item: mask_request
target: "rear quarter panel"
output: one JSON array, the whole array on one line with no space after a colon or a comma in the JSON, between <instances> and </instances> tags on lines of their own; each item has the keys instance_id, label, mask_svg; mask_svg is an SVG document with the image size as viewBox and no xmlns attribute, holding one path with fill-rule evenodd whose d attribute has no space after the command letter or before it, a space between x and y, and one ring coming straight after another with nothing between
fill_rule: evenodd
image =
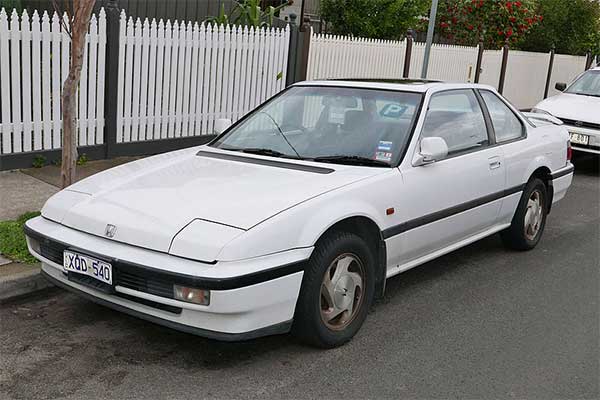
<instances>
[{"instance_id":1,"label":"rear quarter panel","mask_svg":"<svg viewBox=\"0 0 600 400\"><path fill-rule=\"evenodd\" d=\"M568 132L563 126L553 125L546 125L535 127L527 125L527 135L525 139L503 145L507 170L507 188L511 188L526 184L537 169L544 168L552 172L567 165L566 154L568 138ZM500 223L510 223L520 199L522 191L505 198L500 215Z\"/></svg>"}]
</instances>

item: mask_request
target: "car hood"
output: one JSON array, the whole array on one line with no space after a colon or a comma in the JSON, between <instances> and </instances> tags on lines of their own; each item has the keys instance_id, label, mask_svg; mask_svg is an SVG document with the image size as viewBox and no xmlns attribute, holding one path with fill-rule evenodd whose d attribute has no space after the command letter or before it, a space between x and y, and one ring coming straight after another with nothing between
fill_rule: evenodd
<instances>
[{"instance_id":1,"label":"car hood","mask_svg":"<svg viewBox=\"0 0 600 400\"><path fill-rule=\"evenodd\" d=\"M544 110L559 118L563 118L577 121L581 121L600 124L600 97L586 96L567 93L562 94L548 98L538 104L536 108Z\"/></svg>"},{"instance_id":2,"label":"car hood","mask_svg":"<svg viewBox=\"0 0 600 400\"><path fill-rule=\"evenodd\" d=\"M49 200L41 212L45 217L75 229L103 237L107 237L107 224L115 225L114 240L160 251L168 252L175 236L194 221L201 220L204 231L203 240L219 240L227 242L235 236L235 231L242 233L272 216L318 195L386 171L386 168L376 168L323 164L271 158L224 151L203 147L170 153L140 160L108 170L76 183ZM215 158L210 154L233 156L235 160ZM235 229L224 236L218 226ZM315 173L315 166L323 167ZM215 226L213 235L209 226ZM205 155L197 155L199 149Z\"/></svg>"}]
</instances>

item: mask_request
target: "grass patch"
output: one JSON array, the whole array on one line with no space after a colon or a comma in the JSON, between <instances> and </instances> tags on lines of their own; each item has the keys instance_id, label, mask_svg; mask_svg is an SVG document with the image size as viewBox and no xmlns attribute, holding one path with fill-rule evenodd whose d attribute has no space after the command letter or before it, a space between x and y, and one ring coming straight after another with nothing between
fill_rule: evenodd
<instances>
[{"instance_id":1,"label":"grass patch","mask_svg":"<svg viewBox=\"0 0 600 400\"><path fill-rule=\"evenodd\" d=\"M0 221L0 251L4 256L16 261L31 264L38 262L29 252L23 230L23 226L27 220L40 215L40 212L29 212L22 215L15 221Z\"/></svg>"}]
</instances>

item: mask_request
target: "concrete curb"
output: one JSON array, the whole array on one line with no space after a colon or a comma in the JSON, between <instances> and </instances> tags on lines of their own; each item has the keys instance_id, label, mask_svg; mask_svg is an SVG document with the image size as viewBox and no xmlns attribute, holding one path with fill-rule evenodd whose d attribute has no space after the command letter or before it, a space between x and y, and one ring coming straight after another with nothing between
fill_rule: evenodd
<instances>
[{"instance_id":1,"label":"concrete curb","mask_svg":"<svg viewBox=\"0 0 600 400\"><path fill-rule=\"evenodd\" d=\"M0 302L6 301L18 296L20 296L36 292L54 286L40 274L40 265L32 266L17 264L1 267L0 268L1 273L3 268L11 268L11 273L0 275Z\"/></svg>"}]
</instances>

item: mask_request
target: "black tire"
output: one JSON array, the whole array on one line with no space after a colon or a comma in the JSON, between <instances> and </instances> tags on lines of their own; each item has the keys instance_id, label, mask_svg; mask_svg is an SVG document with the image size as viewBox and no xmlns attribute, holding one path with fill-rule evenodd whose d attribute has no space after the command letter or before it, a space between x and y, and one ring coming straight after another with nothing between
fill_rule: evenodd
<instances>
[{"instance_id":1,"label":"black tire","mask_svg":"<svg viewBox=\"0 0 600 400\"><path fill-rule=\"evenodd\" d=\"M524 190L516 211L509 228L501 232L501 237L505 245L509 248L517 250L529 250L534 248L537 244L542 236L546 221L548 210L548 203L549 199L547 187L543 181L537 178L533 178L527 184ZM538 195L541 203L541 220L539 226L535 235L527 235L525 226L529 200L533 197L535 192Z\"/></svg>"},{"instance_id":2,"label":"black tire","mask_svg":"<svg viewBox=\"0 0 600 400\"><path fill-rule=\"evenodd\" d=\"M372 252L364 240L354 234L346 232L333 232L319 241L306 267L298 300L292 329L292 333L303 342L321 348L331 348L339 346L347 342L355 335L362 325L372 304L374 295L375 269L375 260ZM364 273L361 295L361 300L354 309L352 318L348 317L347 325L335 330L327 325L322 316L323 299L321 289L326 274L337 259L349 255L357 258L356 267L351 266L347 269L358 268ZM353 303L358 300L354 296Z\"/></svg>"}]
</instances>

